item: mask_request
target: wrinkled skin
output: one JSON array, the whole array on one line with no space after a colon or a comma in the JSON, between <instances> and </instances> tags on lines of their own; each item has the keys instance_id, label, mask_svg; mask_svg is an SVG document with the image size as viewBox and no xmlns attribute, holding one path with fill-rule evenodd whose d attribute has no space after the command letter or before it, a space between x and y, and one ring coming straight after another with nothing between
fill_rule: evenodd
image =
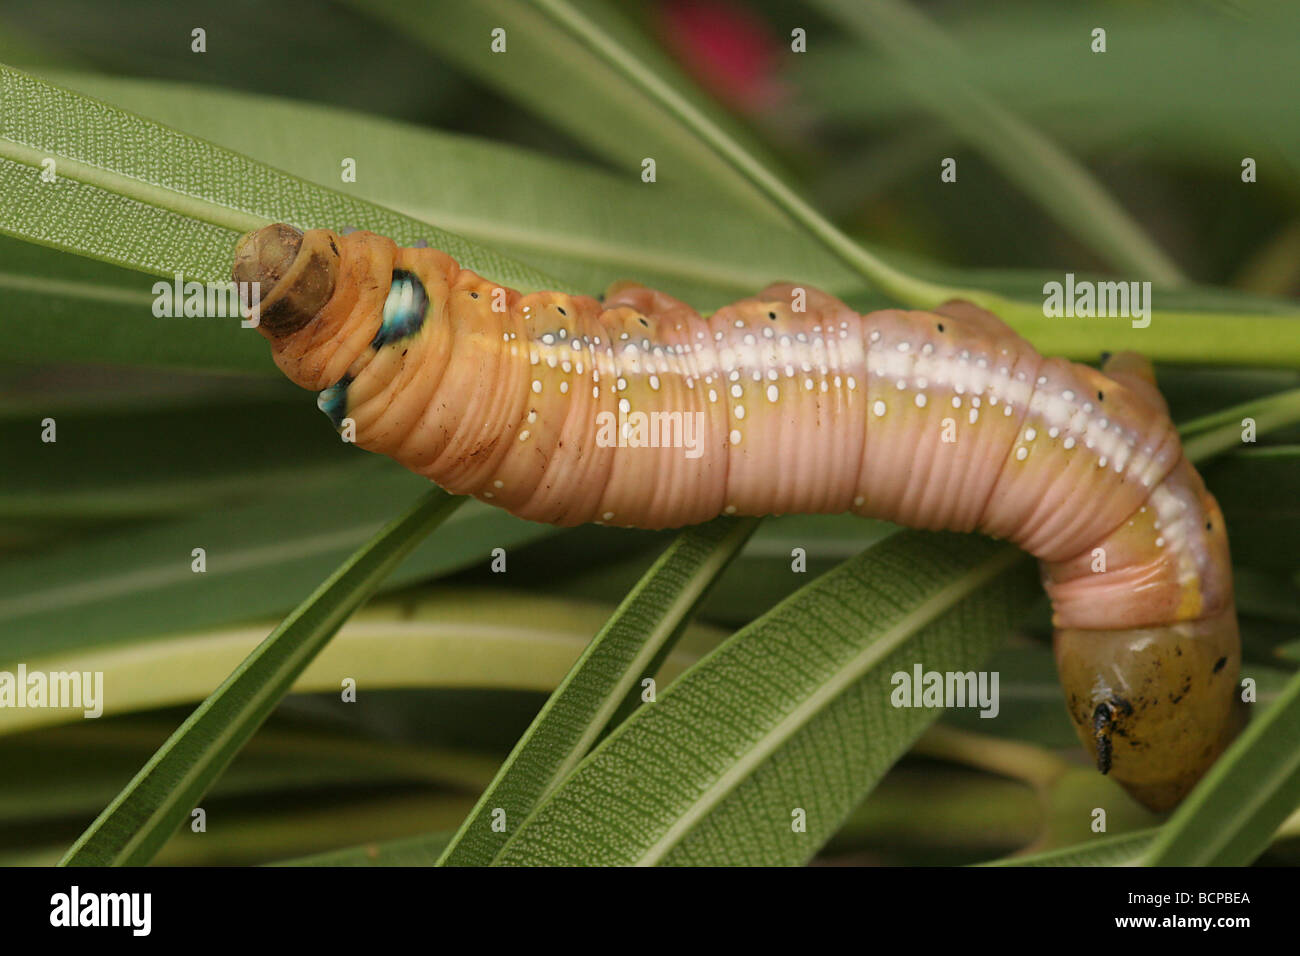
<instances>
[{"instance_id":1,"label":"wrinkled skin","mask_svg":"<svg viewBox=\"0 0 1300 956\"><path fill-rule=\"evenodd\" d=\"M1219 507L1187 460L1148 361L1132 352L1115 355L1101 370L1040 354L995 315L966 301L947 302L931 312L888 309L860 315L831 295L781 282L704 317L685 303L636 284L617 285L601 300L555 292L518 293L477 275L437 249L402 248L375 233L302 232L279 223L247 235L236 249L235 280L260 283L262 331L286 377L321 394L317 402L338 428L347 421L358 446L389 456L454 493L471 495L530 520L566 525L594 522L645 528L676 527L726 515L851 512L919 528L976 531L1010 541L1039 558L1053 610L1056 656L1071 719L1097 765L1155 811L1174 806L1200 778L1239 727L1235 693L1240 657L1226 528ZM597 421L629 411L699 419L697 455L682 455L680 447L619 445L601 439Z\"/></svg>"}]
</instances>

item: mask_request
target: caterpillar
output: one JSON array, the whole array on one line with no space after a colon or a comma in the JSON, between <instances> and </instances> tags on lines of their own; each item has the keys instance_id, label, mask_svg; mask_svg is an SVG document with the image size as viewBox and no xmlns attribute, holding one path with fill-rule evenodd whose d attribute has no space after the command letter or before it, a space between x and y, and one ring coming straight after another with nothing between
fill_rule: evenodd
<instances>
[{"instance_id":1,"label":"caterpillar","mask_svg":"<svg viewBox=\"0 0 1300 956\"><path fill-rule=\"evenodd\" d=\"M1097 766L1153 811L1171 808L1190 790L1239 728L1235 691L1241 660L1227 536L1222 512L1185 455L1148 361L1133 353L1118 353L1099 370L1040 354L990 312L954 299L931 312L888 309L861 315L827 293L782 282L704 317L684 303L638 284L615 284L602 300L553 292L518 293L481 277L434 248L403 248L372 232L337 233L275 224L243 236L235 253L234 280L259 283L259 326L278 366L295 384L319 392L319 407L362 448L387 455L453 493L475 496L523 518L565 526L591 522L655 529L693 524L718 516L853 512L915 528L978 532L1012 542L1037 558L1053 610L1054 650L1069 716Z\"/></svg>"}]
</instances>

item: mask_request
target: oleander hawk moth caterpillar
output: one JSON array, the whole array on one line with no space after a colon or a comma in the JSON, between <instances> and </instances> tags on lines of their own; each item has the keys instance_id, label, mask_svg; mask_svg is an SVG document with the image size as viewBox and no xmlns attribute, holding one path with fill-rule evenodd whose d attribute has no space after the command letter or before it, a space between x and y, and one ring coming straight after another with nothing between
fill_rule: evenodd
<instances>
[{"instance_id":1,"label":"oleander hawk moth caterpillar","mask_svg":"<svg viewBox=\"0 0 1300 956\"><path fill-rule=\"evenodd\" d=\"M957 300L930 312L889 309L862 315L818 290L780 283L704 317L680 301L639 285L618 284L602 299L551 292L519 293L482 278L434 248L405 248L370 232L300 231L279 223L246 235L237 247L234 280L260 283L260 327L281 370L298 385L319 392L319 406L363 448L384 454L453 493L475 496L529 520L566 525L594 522L653 529L701 523L720 514L855 513L916 528L979 532L1009 541L1038 558L1053 611L1055 653L1070 716L1089 753L1142 803L1160 811L1180 801L1238 730L1235 688L1241 657L1226 531L1221 510L1186 457L1149 363L1133 353L1116 354L1101 371L1040 354L991 313ZM622 441L638 415L679 432L682 442Z\"/></svg>"}]
</instances>

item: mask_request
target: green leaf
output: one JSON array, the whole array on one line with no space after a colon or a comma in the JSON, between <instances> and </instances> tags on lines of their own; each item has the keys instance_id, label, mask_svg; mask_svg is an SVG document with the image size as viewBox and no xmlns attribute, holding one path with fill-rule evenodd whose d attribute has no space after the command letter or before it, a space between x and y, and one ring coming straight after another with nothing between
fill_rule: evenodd
<instances>
[{"instance_id":1,"label":"green leaf","mask_svg":"<svg viewBox=\"0 0 1300 956\"><path fill-rule=\"evenodd\" d=\"M857 243L827 219L742 144L629 53L612 35L568 0L531 0L534 6L561 25L623 75L676 114L692 132L734 166L787 213L789 217L883 293L916 308L933 308L952 298L963 298L990 310L1034 340L1059 320L1045 316L1042 297L1032 302L1020 301L983 289L953 285L923 277L922 272L898 267ZM1293 308L1274 317L1245 312L1228 314L1181 311L1153 305L1148 325L1133 329L1131 319L1093 320L1087 328L1072 324L1066 331L1074 337L1057 352L1076 355L1081 347L1094 350L1098 335L1104 334L1113 349L1131 348L1172 361L1204 362L1211 355L1217 363L1300 365L1300 310Z\"/></svg>"},{"instance_id":2,"label":"green leaf","mask_svg":"<svg viewBox=\"0 0 1300 956\"><path fill-rule=\"evenodd\" d=\"M1077 747L1077 737L1066 708L1050 643L1000 648L987 664L988 671L999 673L999 711L997 720L982 719L977 710L953 708L944 714L941 725L1011 740L1033 743L1056 749Z\"/></svg>"},{"instance_id":3,"label":"green leaf","mask_svg":"<svg viewBox=\"0 0 1300 956\"><path fill-rule=\"evenodd\" d=\"M508 147L317 106L193 87L81 76L59 76L69 86L326 187L337 182L337 153L355 157L364 173L349 194L407 214L405 240L435 236L432 227L408 228L416 219L439 224L564 278L563 286L596 292L613 280L636 277L707 309L754 291L774 279L788 276L848 297L859 310L888 304L878 295L864 296L858 274L826 255L818 242L781 224L766 224L741 211L660 183L653 192L569 162L558 162ZM0 345L9 355L44 360L64 358L276 373L259 335L238 335L217 321L153 317L148 285L126 271L40 249L18 247L13 273L0 273ZM930 305L972 287L1000 290L1012 307L1001 314L1045 353L1094 360L1101 341L1110 349L1135 348L1157 359L1204 362L1223 353L1200 337L1200 328L1227 339L1252 364L1277 364L1281 359L1269 336L1282 336L1286 327L1265 314L1295 312L1292 304L1212 290L1155 291L1152 327L1134 330L1127 319L1047 318L1041 312L1041 286L1057 274L939 269L912 263L907 268L939 291ZM21 317L34 311L52 316L35 330ZM383 227L367 219L341 224ZM302 225L337 224L302 218ZM894 261L894 254L877 252L882 261ZM220 269L230 267L226 247Z\"/></svg>"},{"instance_id":4,"label":"green leaf","mask_svg":"<svg viewBox=\"0 0 1300 956\"><path fill-rule=\"evenodd\" d=\"M657 183L642 187L654 192L662 184L690 187L702 195L718 191L769 221L781 219L779 212L743 177L695 138L677 116L564 30L537 13L526 0L488 0L458 5L454 16L430 16L426 4L412 0L353 0L359 10L384 19L404 34L426 44L438 54L513 99L621 169L626 180L639 182L644 157L656 159ZM729 116L698 94L670 57L648 40L611 4L580 1L581 9L624 49L676 91L756 152L762 149ZM493 30L505 30L506 51L492 52Z\"/></svg>"},{"instance_id":5,"label":"green leaf","mask_svg":"<svg viewBox=\"0 0 1300 956\"><path fill-rule=\"evenodd\" d=\"M12 417L0 414L0 459L7 463L0 477L0 516L8 520L99 520L181 515L212 502L251 498L268 489L290 487L332 468L355 469L355 460L339 454L337 437L324 426L311 403L262 400L222 401L214 396L206 400L138 407L134 402L112 410L87 404L58 410L52 397L44 409L24 410ZM41 422L47 415L56 419L58 442L41 443Z\"/></svg>"},{"instance_id":6,"label":"green leaf","mask_svg":"<svg viewBox=\"0 0 1300 956\"><path fill-rule=\"evenodd\" d=\"M332 729L291 727L273 717L249 742L205 797L205 801L258 797L269 803L277 793L292 792L303 798L316 790L334 791L416 782L477 792L491 780L500 759L493 755L451 748L401 742ZM6 766L23 767L23 773L7 775L0 783L0 821L11 845L19 831L46 834L75 816L79 830L100 811L170 735L178 722L163 714L142 719L81 721L78 725L17 735L0 742L0 756ZM212 687L234 668L227 668Z\"/></svg>"},{"instance_id":7,"label":"green leaf","mask_svg":"<svg viewBox=\"0 0 1300 956\"><path fill-rule=\"evenodd\" d=\"M399 123L386 118L305 103L207 88L96 76L56 74L51 80L326 187L339 182L338 154L353 157L362 173L348 194L445 229L508 254L585 289L598 292L615 280L636 277L707 309L752 292L781 276L793 276L834 292L860 292L862 281L801 232L669 182L649 185L574 162L557 160L507 144Z\"/></svg>"},{"instance_id":8,"label":"green leaf","mask_svg":"<svg viewBox=\"0 0 1300 956\"><path fill-rule=\"evenodd\" d=\"M5 236L0 236L0 353L10 359L36 363L88 362L170 367L184 370L256 373L267 377L280 374L270 359L267 343L259 334L233 334L229 324L219 320L161 317L153 315L152 280L145 280L138 272ZM233 262L233 246L227 254Z\"/></svg>"},{"instance_id":9,"label":"green leaf","mask_svg":"<svg viewBox=\"0 0 1300 956\"><path fill-rule=\"evenodd\" d=\"M1250 568L1237 568L1234 574L1234 587L1236 601L1239 611L1270 620L1300 625L1300 584L1283 576ZM1293 556L1288 569L1300 563L1300 556ZM1236 463L1238 456L1233 456L1218 464ZM1237 537L1235 525L1230 525L1234 530L1234 550ZM1239 457L1249 461L1253 456L1244 455ZM1300 486L1294 493L1300 496Z\"/></svg>"},{"instance_id":10,"label":"green leaf","mask_svg":"<svg viewBox=\"0 0 1300 956\"><path fill-rule=\"evenodd\" d=\"M1177 156L1179 164L1196 163L1220 173L1225 156L1277 156L1300 142L1300 120L1275 82L1280 69L1297 58L1297 20L1295 6L1284 2L1252 3L1249 16L1235 16L1222 5L1126 5L1078 4L1049 7L1031 1L945 9L945 27L963 48L966 76L989 95L1074 149L1105 155ZM860 133L897 128L915 115L915 103L901 91L890 59L868 60L856 44L828 42L815 57L801 57L793 80L829 122ZM1104 56L1091 51L1091 30L1104 24L1111 42Z\"/></svg>"},{"instance_id":11,"label":"green leaf","mask_svg":"<svg viewBox=\"0 0 1300 956\"><path fill-rule=\"evenodd\" d=\"M341 849L279 862L276 866L385 867L413 867L434 865L452 838L453 832L449 830L441 832Z\"/></svg>"},{"instance_id":12,"label":"green leaf","mask_svg":"<svg viewBox=\"0 0 1300 956\"><path fill-rule=\"evenodd\" d=\"M907 302L907 295L934 294L935 287L888 265L856 244L816 211L730 132L657 74L653 67L637 59L631 50L583 8L569 0L530 0L531 4L579 41L588 50L599 57L619 75L678 117L684 127L751 182L789 216L848 264L886 293Z\"/></svg>"},{"instance_id":13,"label":"green leaf","mask_svg":"<svg viewBox=\"0 0 1300 956\"><path fill-rule=\"evenodd\" d=\"M446 865L482 865L490 863L504 842L504 835L492 829L497 814L504 810L507 820L522 820L589 750L605 727L616 723L629 698L636 700L642 678L653 677L708 589L757 528L757 520L721 519L684 532L665 551L600 630L511 753L498 774L452 840L441 862Z\"/></svg>"},{"instance_id":14,"label":"green leaf","mask_svg":"<svg viewBox=\"0 0 1300 956\"><path fill-rule=\"evenodd\" d=\"M1248 866L1266 849L1280 826L1300 805L1300 745L1296 731L1300 726L1300 673L1292 678L1283 693L1263 714L1256 717L1220 757L1158 833L1142 859L1149 866Z\"/></svg>"},{"instance_id":15,"label":"green leaf","mask_svg":"<svg viewBox=\"0 0 1300 956\"><path fill-rule=\"evenodd\" d=\"M897 526L885 522L842 515L785 515L765 520L741 554L724 572L705 600L700 613L710 620L742 625L769 610L808 580L826 572L897 530ZM802 549L807 560L804 574L791 574L791 554L796 547Z\"/></svg>"},{"instance_id":16,"label":"green leaf","mask_svg":"<svg viewBox=\"0 0 1300 956\"><path fill-rule=\"evenodd\" d=\"M1064 226L1118 270L1134 273L1135 277L1174 286L1183 279L1176 265L1143 231L1138 224L1081 165L1055 143L1006 109L972 82L962 48L924 16L898 0L876 0L868 6L847 0L817 0L816 5L833 21L870 42L889 63L892 80L906 88L922 108L933 113L979 151Z\"/></svg>"},{"instance_id":17,"label":"green leaf","mask_svg":"<svg viewBox=\"0 0 1300 956\"><path fill-rule=\"evenodd\" d=\"M1205 480L1221 505L1230 530L1230 541L1234 563L1289 573L1300 567L1300 551L1294 544L1300 540L1300 446L1295 445L1246 447L1224 456L1205 467ZM1291 604L1293 617L1300 616L1299 605L1293 591L1285 597ZM1260 406L1271 419L1279 413L1277 406ZM1235 422L1236 435L1240 439L1240 417ZM1227 431L1235 430L1230 420Z\"/></svg>"},{"instance_id":18,"label":"green leaf","mask_svg":"<svg viewBox=\"0 0 1300 956\"><path fill-rule=\"evenodd\" d=\"M289 690L295 680L340 627L411 550L455 509L461 501L435 489L427 494L407 514L391 523L333 574L277 628L183 724L69 850L61 865L129 865L149 862L207 790Z\"/></svg>"},{"instance_id":19,"label":"green leaf","mask_svg":"<svg viewBox=\"0 0 1300 956\"><path fill-rule=\"evenodd\" d=\"M417 599L393 597L357 613L300 675L292 687L294 693L335 692L348 677L370 692L396 688L482 688L550 692L560 683L609 613L606 606L503 592L498 588L487 591L459 589L454 592L423 594ZM274 626L272 622L227 630L181 634L94 647L80 647L23 659L29 673L87 672L103 674L103 685L112 691L99 701L105 718L200 701L251 653ZM83 719L84 708L24 708L0 708L0 734ZM660 680L671 680L695 659L689 651L668 659ZM693 642L715 642L720 635L698 625L692 631Z\"/></svg>"},{"instance_id":20,"label":"green leaf","mask_svg":"<svg viewBox=\"0 0 1300 956\"><path fill-rule=\"evenodd\" d=\"M1233 447L1239 447L1243 441L1245 425L1243 419L1252 419L1257 434L1262 434L1300 421L1300 388L1231 407L1186 423L1181 430L1184 436L1184 448L1188 458L1194 461L1213 456Z\"/></svg>"},{"instance_id":21,"label":"green leaf","mask_svg":"<svg viewBox=\"0 0 1300 956\"><path fill-rule=\"evenodd\" d=\"M1157 365L1156 371L1158 387L1169 403L1175 421L1188 421L1222 413L1233 406L1252 401L1265 400L1300 387L1300 373L1295 370L1234 369L1209 367L1178 367ZM1272 429L1270 434L1279 435L1278 441L1300 441L1300 429Z\"/></svg>"},{"instance_id":22,"label":"green leaf","mask_svg":"<svg viewBox=\"0 0 1300 956\"><path fill-rule=\"evenodd\" d=\"M1140 864L1143 856L1158 831L1153 828L1139 831L1111 836L1100 836L1089 842L1039 853L1014 856L979 865L988 866L1130 866Z\"/></svg>"},{"instance_id":23,"label":"green leaf","mask_svg":"<svg viewBox=\"0 0 1300 956\"><path fill-rule=\"evenodd\" d=\"M893 769L851 815L819 855L816 863L858 865L869 860L870 865L924 865L929 862L947 865L976 862L997 854L1008 853L1033 841L1042 827L1043 810L1038 793L1021 781L965 769L946 761L906 761Z\"/></svg>"},{"instance_id":24,"label":"green leaf","mask_svg":"<svg viewBox=\"0 0 1300 956\"><path fill-rule=\"evenodd\" d=\"M284 612L384 524L395 508L414 500L430 483L375 456L364 456L350 466L308 476L292 484L268 490L251 501L221 502L194 516L140 529L96 536L46 553L0 560L0 662L76 652L138 638L216 627ZM454 532L444 541L421 547L383 586L391 588L449 572L488 558L493 547L508 547L556 533L559 529L521 520L477 502L469 504L449 521ZM206 571L195 573L193 549L204 548Z\"/></svg>"},{"instance_id":25,"label":"green leaf","mask_svg":"<svg viewBox=\"0 0 1300 956\"><path fill-rule=\"evenodd\" d=\"M974 537L907 532L894 535L807 586L711 653L651 704L644 705L600 744L516 831L496 860L505 864L797 863L809 859L938 712L895 707L890 702L890 675L923 660L930 667L970 669L990 653L1037 591L1026 560L1014 550ZM792 810L806 810L808 832L792 832Z\"/></svg>"},{"instance_id":26,"label":"green leaf","mask_svg":"<svg viewBox=\"0 0 1300 956\"><path fill-rule=\"evenodd\" d=\"M940 560L929 537L905 533L891 537L809 585L735 636L685 674L655 705L645 705L599 745L525 821L496 859L500 863L794 863L808 860L928 722L928 716L889 705L890 675L920 660L932 668L961 671L976 667L1038 591L1018 573L1016 555L982 540L960 539ZM805 778L793 768L839 767L793 794L791 781ZM789 816L796 806L807 813L807 833L792 835ZM896 589L912 599L900 602Z\"/></svg>"},{"instance_id":27,"label":"green leaf","mask_svg":"<svg viewBox=\"0 0 1300 956\"><path fill-rule=\"evenodd\" d=\"M373 794L336 793L333 798L299 799L290 815L281 807L258 804L205 804L210 816L220 814L221 839L214 839L211 832L193 832L185 826L159 852L153 864L164 867L269 865L283 859L337 849L341 841L361 839L389 840L409 837L423 826L449 830L468 810L471 800L466 795L423 791L380 792ZM58 845L26 846L16 852L0 850L0 866L52 866L59 862L66 839Z\"/></svg>"},{"instance_id":28,"label":"green leaf","mask_svg":"<svg viewBox=\"0 0 1300 956\"><path fill-rule=\"evenodd\" d=\"M170 279L175 274L202 281L229 281L235 242L242 233L276 220L311 226L369 227L407 245L423 238L472 269L530 290L552 286L555 280L444 231L285 174L232 152L0 65L0 232ZM45 182L41 176L46 160L54 160L55 182ZM229 335L254 334L230 319Z\"/></svg>"}]
</instances>

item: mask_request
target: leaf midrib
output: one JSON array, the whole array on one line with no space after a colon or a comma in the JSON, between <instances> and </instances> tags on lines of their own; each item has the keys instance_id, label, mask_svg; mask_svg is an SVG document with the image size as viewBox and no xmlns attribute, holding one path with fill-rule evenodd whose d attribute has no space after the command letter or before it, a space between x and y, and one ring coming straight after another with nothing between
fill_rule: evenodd
<instances>
[{"instance_id":1,"label":"leaf midrib","mask_svg":"<svg viewBox=\"0 0 1300 956\"><path fill-rule=\"evenodd\" d=\"M648 847L636 862L638 866L655 865L706 815L711 811L764 760L778 749L832 700L863 676L869 669L901 646L913 635L981 586L1025 557L1013 548L1002 553L984 561L935 593L898 621L822 684L717 778L672 825L662 836Z\"/></svg>"},{"instance_id":2,"label":"leaf midrib","mask_svg":"<svg viewBox=\"0 0 1300 956\"><path fill-rule=\"evenodd\" d=\"M723 547L715 547L707 559L696 569L688 586L679 590L676 596L662 611L650 633L646 635L639 650L599 706L592 714L583 732L564 759L555 767L546 785L537 798L535 805L541 805L557 788L589 751L634 685L674 631L685 622L686 613L714 582L720 569L731 561L735 552Z\"/></svg>"},{"instance_id":3,"label":"leaf midrib","mask_svg":"<svg viewBox=\"0 0 1300 956\"><path fill-rule=\"evenodd\" d=\"M431 224L436 221L437 227L487 245L500 244L518 250L577 259L585 264L616 266L632 266L644 272L654 272L734 291L755 292L776 278L737 264L716 268L710 266L714 259L704 260L694 256L683 258L667 253L605 240L577 241L567 233L504 228L495 220L439 211L434 213L408 206L399 210ZM868 287L846 271L838 281L823 282L824 291L841 294L866 293Z\"/></svg>"},{"instance_id":4,"label":"leaf midrib","mask_svg":"<svg viewBox=\"0 0 1300 956\"><path fill-rule=\"evenodd\" d=\"M957 579L941 588L856 655L811 695L769 730L705 790L693 802L659 838L647 847L633 863L638 866L656 865L704 815L711 811L762 762L821 711L827 703L863 676L870 667L894 651L918 630L930 623L968 595L1024 558L1022 552L1010 548L966 571ZM508 857L511 844L528 830L528 824L545 805L534 811L502 848L499 859ZM629 724L623 724L606 741L606 747L628 730Z\"/></svg>"},{"instance_id":5,"label":"leaf midrib","mask_svg":"<svg viewBox=\"0 0 1300 956\"><path fill-rule=\"evenodd\" d=\"M56 159L56 175L130 200L149 207L163 210L240 233L250 231L265 224L267 220L259 216L162 186L151 184L119 172L23 144L7 137L0 137L0 158L35 169L40 169L45 159Z\"/></svg>"}]
</instances>

